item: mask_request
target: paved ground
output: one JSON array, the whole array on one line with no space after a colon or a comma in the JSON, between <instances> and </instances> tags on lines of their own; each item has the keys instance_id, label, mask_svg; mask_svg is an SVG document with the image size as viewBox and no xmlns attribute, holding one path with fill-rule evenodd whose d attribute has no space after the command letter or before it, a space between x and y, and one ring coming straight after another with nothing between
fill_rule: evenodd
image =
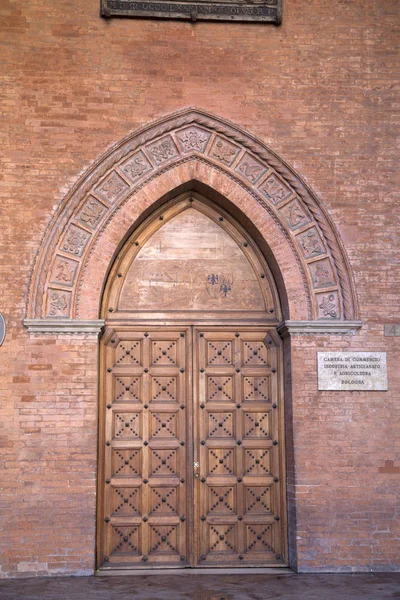
<instances>
[{"instance_id":1,"label":"paved ground","mask_svg":"<svg viewBox=\"0 0 400 600\"><path fill-rule=\"evenodd\" d=\"M84 577L58 577L0 581L0 600L197 600L373 600L400 599L400 574L293 575L198 575L188 574L183 576L165 575L148 576Z\"/></svg>"}]
</instances>

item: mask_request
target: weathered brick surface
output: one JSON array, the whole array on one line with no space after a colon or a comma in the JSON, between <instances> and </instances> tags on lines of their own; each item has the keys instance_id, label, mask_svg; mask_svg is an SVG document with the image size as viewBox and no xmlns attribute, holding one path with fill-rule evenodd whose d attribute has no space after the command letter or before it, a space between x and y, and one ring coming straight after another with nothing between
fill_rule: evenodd
<instances>
[{"instance_id":1,"label":"weathered brick surface","mask_svg":"<svg viewBox=\"0 0 400 600\"><path fill-rule=\"evenodd\" d=\"M386 570L399 568L399 475L378 473L386 458L400 465L399 406L399 349L395 338L383 338L383 323L398 320L399 275L398 208L395 197L396 117L395 63L398 8L397 0L343 2L286 0L283 25L279 28L258 25L114 20L107 22L99 18L99 0L65 2L2 0L0 40L2 80L1 177L1 307L8 324L8 336L0 351L1 365L2 462L1 535L2 576L16 576L51 573L91 573L94 565L95 495L97 414L97 342L92 338L42 336L30 338L22 326L31 269L41 238L55 210L79 175L110 146L144 123L186 106L198 106L229 119L259 136L294 167L321 197L341 235L353 269L364 327L356 338L298 336L292 342L294 463L297 528L297 560L300 570ZM316 353L318 349L386 350L388 354L389 392L347 394L316 391Z\"/></svg>"}]
</instances>

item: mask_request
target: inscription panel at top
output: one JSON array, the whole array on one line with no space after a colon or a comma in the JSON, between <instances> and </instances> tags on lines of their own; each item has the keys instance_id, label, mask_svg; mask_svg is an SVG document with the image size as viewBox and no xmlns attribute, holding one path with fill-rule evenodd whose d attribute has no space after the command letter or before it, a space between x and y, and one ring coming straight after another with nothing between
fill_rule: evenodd
<instances>
[{"instance_id":1,"label":"inscription panel at top","mask_svg":"<svg viewBox=\"0 0 400 600\"><path fill-rule=\"evenodd\" d=\"M199 20L215 20L247 22L251 21L280 24L282 19L282 0L260 0L252 1L228 0L224 2L185 0L172 2L168 0L101 0L101 15L107 18L116 17L140 17L172 19Z\"/></svg>"}]
</instances>

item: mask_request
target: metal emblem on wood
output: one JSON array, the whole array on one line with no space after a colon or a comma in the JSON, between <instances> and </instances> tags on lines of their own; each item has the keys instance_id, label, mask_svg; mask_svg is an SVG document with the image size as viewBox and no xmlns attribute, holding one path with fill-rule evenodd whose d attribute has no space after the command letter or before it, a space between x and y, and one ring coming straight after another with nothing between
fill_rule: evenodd
<instances>
[{"instance_id":1,"label":"metal emblem on wood","mask_svg":"<svg viewBox=\"0 0 400 600\"><path fill-rule=\"evenodd\" d=\"M165 0L101 0L101 15L107 18L116 17L143 17L173 19L198 20L215 20L249 22L250 21L272 23L278 25L282 22L282 0L260 0L255 2L247 1L229 0L225 2L185 0L172 2Z\"/></svg>"}]
</instances>

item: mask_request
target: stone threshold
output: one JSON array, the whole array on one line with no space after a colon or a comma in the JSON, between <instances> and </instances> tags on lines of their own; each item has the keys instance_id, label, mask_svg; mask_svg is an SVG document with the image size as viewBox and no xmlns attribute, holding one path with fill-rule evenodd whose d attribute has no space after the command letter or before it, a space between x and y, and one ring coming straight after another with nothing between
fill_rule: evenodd
<instances>
[{"instance_id":1,"label":"stone threshold","mask_svg":"<svg viewBox=\"0 0 400 600\"><path fill-rule=\"evenodd\" d=\"M179 567L177 568L155 568L143 569L121 568L116 568L102 569L95 571L95 576L134 576L173 575L173 576L180 575L295 575L294 571L287 567L245 568L183 568Z\"/></svg>"}]
</instances>

